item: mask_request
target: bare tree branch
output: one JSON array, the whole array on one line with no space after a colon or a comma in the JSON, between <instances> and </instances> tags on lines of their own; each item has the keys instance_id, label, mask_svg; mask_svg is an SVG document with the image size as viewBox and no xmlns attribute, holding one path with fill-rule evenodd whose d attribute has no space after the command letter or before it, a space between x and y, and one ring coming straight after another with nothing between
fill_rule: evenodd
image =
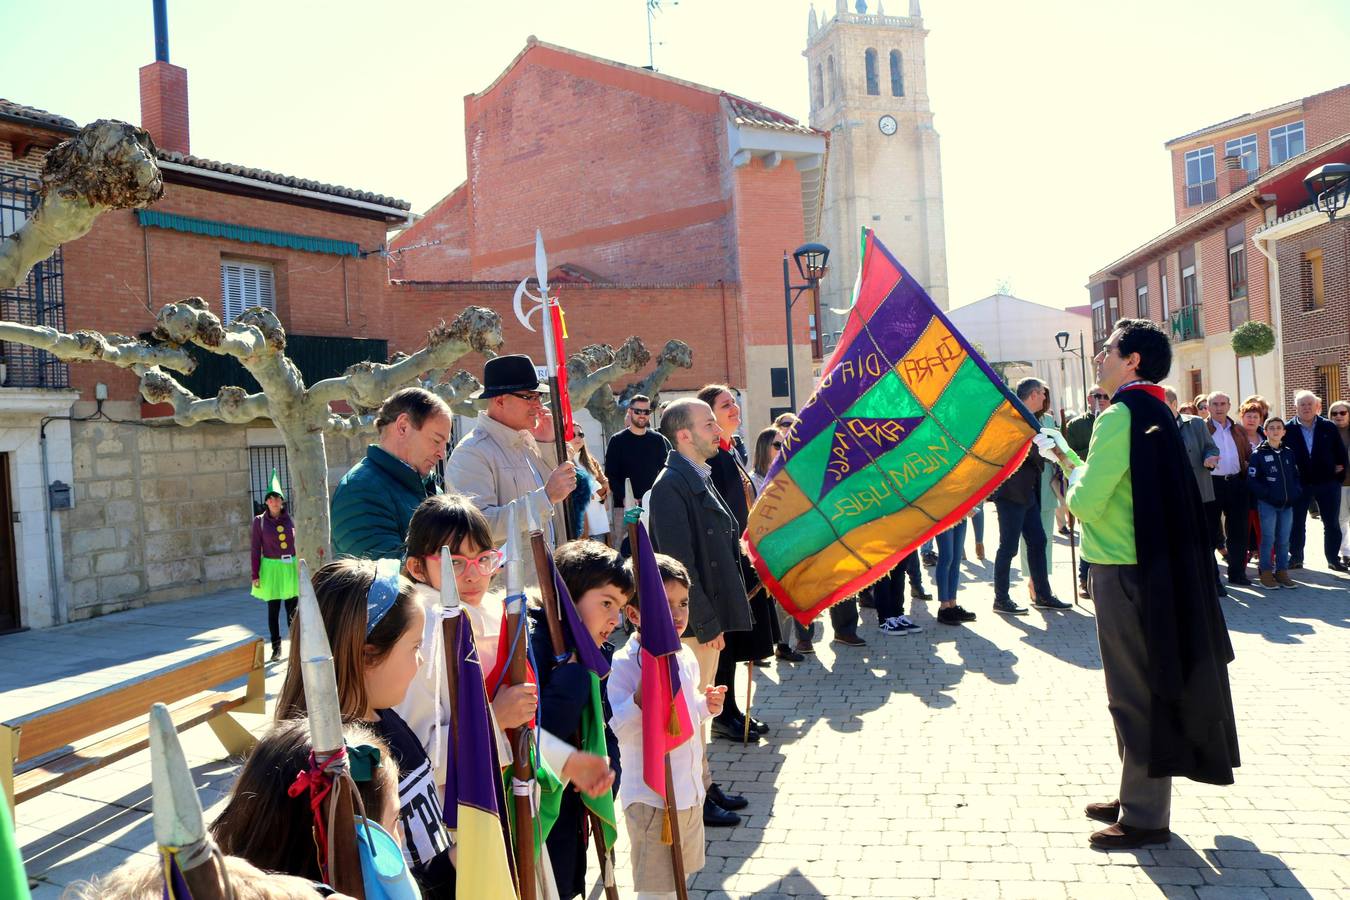
<instances>
[{"instance_id":1,"label":"bare tree branch","mask_svg":"<svg viewBox=\"0 0 1350 900\"><path fill-rule=\"evenodd\" d=\"M628 398L640 393L655 399L664 383L676 368L691 368L693 364L692 349L685 342L673 339L667 342L658 359L657 366L647 377L623 391L619 403L626 408Z\"/></svg>"},{"instance_id":2,"label":"bare tree branch","mask_svg":"<svg viewBox=\"0 0 1350 900\"><path fill-rule=\"evenodd\" d=\"M55 147L46 155L42 176L41 200L35 212L16 233L0 242L0 290L9 290L24 282L33 266L50 256L61 244L81 237L91 229L97 217L110 209L144 207L161 198L164 189L155 158L155 146L146 131L117 120L99 120L83 128L79 133Z\"/></svg>"},{"instance_id":3,"label":"bare tree branch","mask_svg":"<svg viewBox=\"0 0 1350 900\"><path fill-rule=\"evenodd\" d=\"M199 398L186 389L176 379L157 368L136 369L141 378L140 391L145 401L152 404L167 403L173 407L172 419L179 425L190 426L201 422L217 420L233 424L245 424L259 418L269 418L268 398L262 393L249 394L240 387L225 386L220 389L216 398L210 399Z\"/></svg>"},{"instance_id":4,"label":"bare tree branch","mask_svg":"<svg viewBox=\"0 0 1350 900\"><path fill-rule=\"evenodd\" d=\"M94 331L78 331L72 334L65 334L45 326L32 326L0 321L0 341L17 343L47 351L61 361L103 361L121 368L130 368L138 366L159 366L189 374L196 368L196 360L180 348L152 345L142 341L115 334L106 336Z\"/></svg>"},{"instance_id":5,"label":"bare tree branch","mask_svg":"<svg viewBox=\"0 0 1350 900\"><path fill-rule=\"evenodd\" d=\"M601 387L639 371L650 361L651 355L639 337L631 335L616 351L607 345L590 345L568 360L568 392L574 408L585 406L592 395Z\"/></svg>"}]
</instances>

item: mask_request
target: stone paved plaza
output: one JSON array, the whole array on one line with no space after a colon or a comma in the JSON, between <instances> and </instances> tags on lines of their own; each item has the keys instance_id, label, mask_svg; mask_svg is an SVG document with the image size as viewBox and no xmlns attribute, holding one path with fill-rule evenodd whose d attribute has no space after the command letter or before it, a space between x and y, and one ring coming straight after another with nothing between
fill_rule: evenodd
<instances>
[{"instance_id":1,"label":"stone paved plaza","mask_svg":"<svg viewBox=\"0 0 1350 900\"><path fill-rule=\"evenodd\" d=\"M744 825L710 832L707 867L694 878L691 897L1082 897L1271 898L1350 897L1350 650L1350 581L1320 569L1295 573L1307 585L1295 591L1234 590L1224 606L1238 657L1231 670L1244 764L1230 789L1177 782L1170 844L1145 851L1105 854L1088 849L1084 802L1114 798L1117 768L1090 608L1010 619L993 613L988 567L968 563L960 600L980 618L964 629L937 625L931 603L915 617L926 630L911 636L884 636L864 612L865 649L818 643L819 654L796 666L776 665L755 674L754 713L774 728L767 741L749 748L718 740L713 754L714 777L752 800ZM0 707L6 716L47 705L84 688L159 667L166 652L186 656L266 624L262 607L240 594L224 594L103 617L91 622L0 638ZM38 900L53 900L72 881L108 870L133 854L152 855L147 755L142 753L18 807L19 838ZM183 736L206 805L218 807L234 771L205 727ZM1066 598L1070 579L1067 546L1059 540L1052 583ZM621 894L631 897L623 845L618 870ZM279 688L280 667L271 667L269 697ZM245 716L246 723L261 729L265 719Z\"/></svg>"}]
</instances>

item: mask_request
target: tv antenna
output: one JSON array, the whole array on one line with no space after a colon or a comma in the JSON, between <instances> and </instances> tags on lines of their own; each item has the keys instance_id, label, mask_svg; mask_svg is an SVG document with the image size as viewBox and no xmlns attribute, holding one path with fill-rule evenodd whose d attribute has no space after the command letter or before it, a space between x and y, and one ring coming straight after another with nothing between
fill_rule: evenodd
<instances>
[{"instance_id":1,"label":"tv antenna","mask_svg":"<svg viewBox=\"0 0 1350 900\"><path fill-rule=\"evenodd\" d=\"M649 62L648 69L656 71L654 60L654 47L661 43L654 41L654 19L656 14L661 11L664 0L645 0L647 17L647 24L649 51ZM678 5L679 0L670 0L671 5Z\"/></svg>"}]
</instances>

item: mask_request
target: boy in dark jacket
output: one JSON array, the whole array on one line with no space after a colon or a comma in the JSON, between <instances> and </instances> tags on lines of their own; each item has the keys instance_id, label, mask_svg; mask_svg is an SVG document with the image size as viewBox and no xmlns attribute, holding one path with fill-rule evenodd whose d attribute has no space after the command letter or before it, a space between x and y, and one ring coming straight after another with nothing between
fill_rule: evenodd
<instances>
[{"instance_id":1,"label":"boy in dark jacket","mask_svg":"<svg viewBox=\"0 0 1350 900\"><path fill-rule=\"evenodd\" d=\"M576 639L592 641L608 665L615 649L606 641L622 619L622 607L631 599L635 589L632 575L618 552L597 541L577 540L560 546L555 553L555 563L587 634ZM568 740L581 732L583 716L592 704L590 677L580 648L567 641L568 628L563 629L570 652L560 660L554 654L547 622L542 610L531 610L531 645L539 681L539 724L544 730ZM586 842L582 837L587 825L586 808L579 792L569 789L563 795L559 815L546 840L559 897L566 900L585 894L586 888ZM618 743L608 724L611 714L607 692L602 684L599 694L605 726L605 737L610 766L616 774L615 791L621 772Z\"/></svg>"},{"instance_id":2,"label":"boy in dark jacket","mask_svg":"<svg viewBox=\"0 0 1350 900\"><path fill-rule=\"evenodd\" d=\"M1267 588L1292 588L1296 586L1288 574L1289 554L1289 540L1293 517L1293 507L1303 492L1293 451L1284 445L1285 425L1281 419L1272 416L1265 424L1266 439L1253 451L1248 464L1247 480L1249 488L1256 499L1261 526L1261 543L1258 561L1260 583ZM1275 555L1272 574L1272 549Z\"/></svg>"}]
</instances>

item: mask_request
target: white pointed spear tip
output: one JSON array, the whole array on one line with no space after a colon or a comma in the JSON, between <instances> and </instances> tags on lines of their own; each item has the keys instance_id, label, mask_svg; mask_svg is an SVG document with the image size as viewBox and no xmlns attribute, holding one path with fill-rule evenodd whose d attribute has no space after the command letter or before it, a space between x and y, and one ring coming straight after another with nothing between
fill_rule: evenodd
<instances>
[{"instance_id":1,"label":"white pointed spear tip","mask_svg":"<svg viewBox=\"0 0 1350 900\"><path fill-rule=\"evenodd\" d=\"M548 267L541 229L536 229L535 255L536 277L546 304L547 303L548 287Z\"/></svg>"},{"instance_id":2,"label":"white pointed spear tip","mask_svg":"<svg viewBox=\"0 0 1350 900\"><path fill-rule=\"evenodd\" d=\"M157 845L168 847L185 847L201 842L206 836L200 799L168 709L163 703L152 705L149 716L149 737L152 778L153 829Z\"/></svg>"},{"instance_id":3,"label":"white pointed spear tip","mask_svg":"<svg viewBox=\"0 0 1350 900\"><path fill-rule=\"evenodd\" d=\"M640 498L635 496L631 479L625 478L625 495L627 502L627 507L630 508L640 506Z\"/></svg>"},{"instance_id":4,"label":"white pointed spear tip","mask_svg":"<svg viewBox=\"0 0 1350 900\"><path fill-rule=\"evenodd\" d=\"M446 545L441 547L439 562L441 604L443 611L448 612L459 609L461 603L457 587L457 583L453 568L453 563L450 546Z\"/></svg>"},{"instance_id":5,"label":"white pointed spear tip","mask_svg":"<svg viewBox=\"0 0 1350 900\"><path fill-rule=\"evenodd\" d=\"M330 753L342 747L344 739L340 703L331 648L306 561L302 559L299 563L299 590L300 658L312 748L317 752Z\"/></svg>"}]
</instances>

